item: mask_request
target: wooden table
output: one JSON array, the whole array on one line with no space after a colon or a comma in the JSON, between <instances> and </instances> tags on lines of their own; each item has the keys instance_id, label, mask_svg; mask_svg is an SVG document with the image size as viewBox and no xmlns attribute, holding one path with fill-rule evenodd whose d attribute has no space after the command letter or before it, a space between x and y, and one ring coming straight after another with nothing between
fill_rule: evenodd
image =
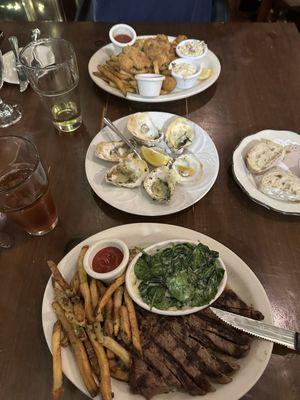
<instances>
[{"instance_id":1,"label":"wooden table","mask_svg":"<svg viewBox=\"0 0 300 400\"><path fill-rule=\"evenodd\" d=\"M39 23L43 35L67 38L74 44L79 62L81 98L84 124L74 136L59 136L47 118L37 95L30 89L20 95L17 86L6 84L1 92L3 99L20 103L23 107L23 119L14 126L0 130L0 135L14 134L25 135L35 142L46 165L51 167L51 183L59 214L59 223L54 231L42 238L33 238L8 223L5 230L14 236L15 247L0 252L0 398L12 400L37 400L49 398L51 383L51 358L43 334L41 320L41 305L44 289L50 274L44 262L50 258L58 262L76 241L107 228L123 224L146 221L175 224L191 228L217 239L238 254L255 272L264 286L272 304L275 323L279 326L300 330L300 224L298 218L269 211L249 200L234 181L231 172L232 151L243 137L266 128L300 131L300 69L299 34L293 24L163 25L146 24L137 26L137 33L150 34L162 32L169 34L185 33L189 36L202 38L219 57L223 70L217 83L205 92L186 100L156 105L133 103L106 94L90 80L87 70L88 59L108 38L108 25L97 23ZM90 142L101 127L104 113L113 120L133 112L143 110L159 110L186 116L201 125L214 140L220 155L220 172L214 187L198 204L174 215L156 218L146 218L125 214L98 199L89 187L84 170L85 153ZM244 399L264 400L268 398L275 400L295 400L300 398L300 355L276 348L264 375ZM38 24L16 22L0 24L7 37L16 33L22 46L29 40L30 30ZM65 379L65 399L77 400L87 398ZM2 51L9 50L6 38L2 44Z\"/></svg>"}]
</instances>

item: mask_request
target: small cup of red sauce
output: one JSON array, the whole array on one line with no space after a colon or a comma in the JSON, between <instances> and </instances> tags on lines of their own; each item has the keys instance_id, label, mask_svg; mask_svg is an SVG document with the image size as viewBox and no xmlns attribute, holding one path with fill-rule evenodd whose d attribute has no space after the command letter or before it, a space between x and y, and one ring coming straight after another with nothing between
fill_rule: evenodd
<instances>
[{"instance_id":1,"label":"small cup of red sauce","mask_svg":"<svg viewBox=\"0 0 300 400\"><path fill-rule=\"evenodd\" d=\"M106 240L101 240L90 246L84 257L84 267L88 275L96 279L109 283L121 275L125 271L129 258L129 250L127 246L123 241L116 239L108 239Z\"/></svg>"},{"instance_id":2,"label":"small cup of red sauce","mask_svg":"<svg viewBox=\"0 0 300 400\"><path fill-rule=\"evenodd\" d=\"M137 36L135 31L131 26L124 24L119 24L115 25L110 29L109 34L110 39L113 44L114 48L116 54L119 54L125 46L132 45L134 44L136 40L136 36Z\"/></svg>"}]
</instances>

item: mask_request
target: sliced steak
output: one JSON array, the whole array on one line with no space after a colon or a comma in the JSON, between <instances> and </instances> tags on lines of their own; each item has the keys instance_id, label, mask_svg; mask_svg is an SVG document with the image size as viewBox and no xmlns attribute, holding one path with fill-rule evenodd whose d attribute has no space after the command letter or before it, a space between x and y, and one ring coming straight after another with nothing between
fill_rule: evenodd
<instances>
[{"instance_id":1,"label":"sliced steak","mask_svg":"<svg viewBox=\"0 0 300 400\"><path fill-rule=\"evenodd\" d=\"M213 304L214 307L222 309L227 311L245 316L254 319L259 320L263 320L264 318L263 314L258 311L253 309L253 307L249 306L242 300L239 297L232 289L226 288L221 295Z\"/></svg>"},{"instance_id":2,"label":"sliced steak","mask_svg":"<svg viewBox=\"0 0 300 400\"><path fill-rule=\"evenodd\" d=\"M153 339L157 345L165 350L184 370L204 392L210 392L215 390L205 376L199 369L195 362L195 358L191 350L177 338L168 331L162 329L152 336Z\"/></svg>"},{"instance_id":3,"label":"sliced steak","mask_svg":"<svg viewBox=\"0 0 300 400\"><path fill-rule=\"evenodd\" d=\"M165 382L161 376L156 373L142 360L134 355L132 362L130 373L129 383L131 391L135 394L140 394L148 400L156 395L169 392L171 389Z\"/></svg>"}]
</instances>

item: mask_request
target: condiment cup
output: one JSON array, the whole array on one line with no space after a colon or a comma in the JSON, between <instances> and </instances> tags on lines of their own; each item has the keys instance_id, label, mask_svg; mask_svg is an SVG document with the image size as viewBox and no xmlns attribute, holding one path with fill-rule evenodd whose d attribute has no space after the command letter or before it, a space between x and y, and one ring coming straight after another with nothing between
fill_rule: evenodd
<instances>
[{"instance_id":1,"label":"condiment cup","mask_svg":"<svg viewBox=\"0 0 300 400\"><path fill-rule=\"evenodd\" d=\"M195 85L197 81L199 74L201 73L202 67L201 65L184 58L178 58L180 59L176 59L170 63L169 68L171 71L172 76L176 79L177 84L177 88L182 89L188 89ZM188 64L192 65L196 68L196 72L193 74L186 77L184 77L180 74L173 71L173 66L174 64L178 65L179 64Z\"/></svg>"},{"instance_id":2,"label":"condiment cup","mask_svg":"<svg viewBox=\"0 0 300 400\"><path fill-rule=\"evenodd\" d=\"M185 54L181 51L181 48L183 45L195 42L201 42L200 40L192 39L188 39L179 43L176 48L176 52L179 57L187 59L190 61L198 61L204 58L206 55L208 51L208 48L206 44L205 43L205 47L204 52L196 56L195 54L194 56Z\"/></svg>"},{"instance_id":3,"label":"condiment cup","mask_svg":"<svg viewBox=\"0 0 300 400\"><path fill-rule=\"evenodd\" d=\"M117 54L121 53L122 49L126 46L130 46L134 44L137 36L135 30L130 26L126 24L116 24L110 29L109 33L109 37L114 46L115 52ZM118 42L115 38L116 35L121 35L119 34L124 34L129 36L133 39L129 42L125 43Z\"/></svg>"},{"instance_id":4,"label":"condiment cup","mask_svg":"<svg viewBox=\"0 0 300 400\"><path fill-rule=\"evenodd\" d=\"M102 240L97 242L90 246L85 255L83 262L84 268L87 274L93 278L100 280L106 283L109 283L119 277L125 270L129 260L129 250L127 245L122 241L118 239L108 239L106 240ZM123 254L123 259L117 268L109 272L101 273L94 271L92 267L92 263L93 259L98 252L107 247L115 247L119 249Z\"/></svg>"},{"instance_id":5,"label":"condiment cup","mask_svg":"<svg viewBox=\"0 0 300 400\"><path fill-rule=\"evenodd\" d=\"M148 97L154 97L159 96L163 81L165 80L165 76L158 74L139 74L135 75L135 77L136 81L137 80L139 93L141 96Z\"/></svg>"},{"instance_id":6,"label":"condiment cup","mask_svg":"<svg viewBox=\"0 0 300 400\"><path fill-rule=\"evenodd\" d=\"M217 300L224 290L226 285L227 279L227 272L226 267L224 263L221 258L218 258L218 266L224 269L224 275L222 280L220 283L217 294L215 296L208 304L202 306L196 307L187 307L180 309L173 309L163 310L151 307L143 301L139 293L138 286L138 281L134 272L134 268L138 260L142 255L142 253L138 253L130 263L127 269L125 278L126 288L128 292L133 301L141 307L149 311L154 313L159 314L170 316L177 316L191 314L199 311L207 307ZM183 243L187 243L198 244L198 242L190 240L182 239L173 239L157 243L144 249L144 252L151 255L155 254L156 252L166 248L173 244Z\"/></svg>"}]
</instances>

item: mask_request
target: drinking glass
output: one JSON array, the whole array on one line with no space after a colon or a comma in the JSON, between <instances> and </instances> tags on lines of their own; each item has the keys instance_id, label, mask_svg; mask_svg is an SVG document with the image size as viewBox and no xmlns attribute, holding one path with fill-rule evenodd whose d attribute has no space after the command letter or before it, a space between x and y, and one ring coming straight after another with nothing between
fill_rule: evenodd
<instances>
[{"instance_id":1,"label":"drinking glass","mask_svg":"<svg viewBox=\"0 0 300 400\"><path fill-rule=\"evenodd\" d=\"M16 104L10 105L3 102L1 98L0 99L0 128L3 128L11 125L19 121L22 115L22 110L20 106ZM2 88L3 84L4 67L3 58L1 50L0 51L0 89Z\"/></svg>"},{"instance_id":2,"label":"drinking glass","mask_svg":"<svg viewBox=\"0 0 300 400\"><path fill-rule=\"evenodd\" d=\"M49 232L57 226L58 219L55 205L53 201L49 186L48 176L42 165L38 152L34 144L24 137L12 136L0 136L0 212L5 213L7 217L15 222L31 235L40 236Z\"/></svg>"},{"instance_id":3,"label":"drinking glass","mask_svg":"<svg viewBox=\"0 0 300 400\"><path fill-rule=\"evenodd\" d=\"M20 56L20 60L25 70L30 83L33 88L39 95L42 101L47 108L54 125L59 131L66 132L73 132L80 127L82 121L79 96L79 75L75 52L71 43L63 39L52 38L38 40L30 43L22 49Z\"/></svg>"}]
</instances>

